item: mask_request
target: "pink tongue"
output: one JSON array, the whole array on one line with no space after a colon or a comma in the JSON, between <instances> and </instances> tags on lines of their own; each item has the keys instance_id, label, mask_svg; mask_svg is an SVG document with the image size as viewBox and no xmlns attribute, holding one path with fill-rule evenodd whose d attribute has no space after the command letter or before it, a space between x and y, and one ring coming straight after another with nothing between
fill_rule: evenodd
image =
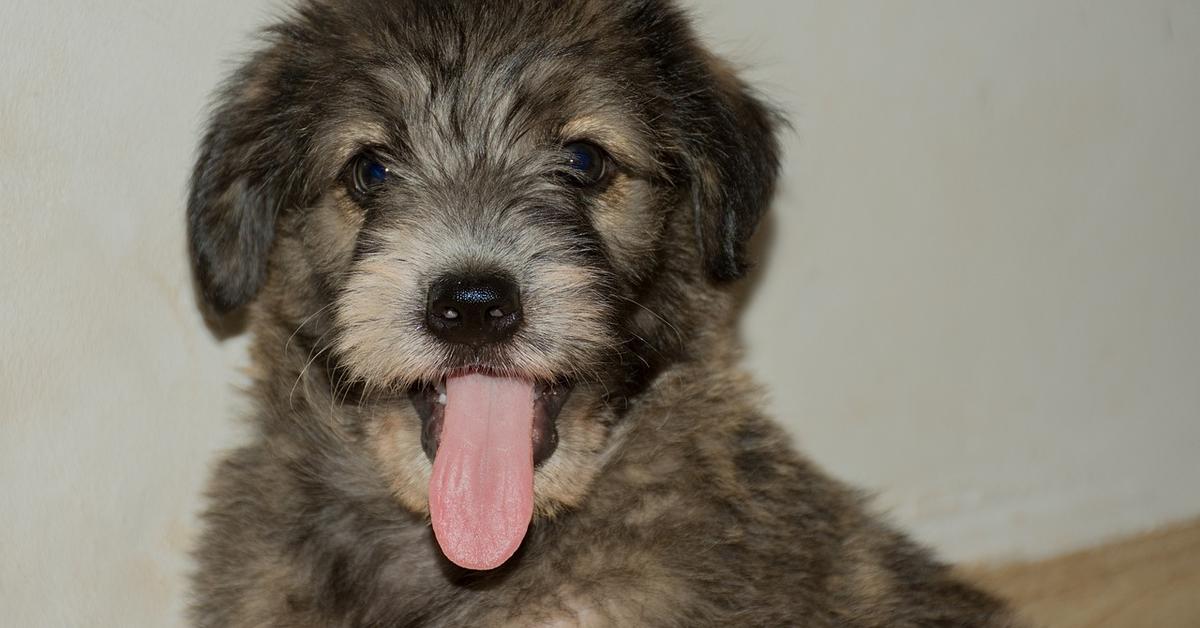
<instances>
[{"instance_id":1,"label":"pink tongue","mask_svg":"<svg viewBox=\"0 0 1200 628\"><path fill-rule=\"evenodd\" d=\"M434 462L429 492L431 519L436 538L445 556L457 565L473 570L489 570L501 566L518 549L526 533L533 512L533 469L532 430L534 395L533 384L525 380L470 374L447 378L444 425Z\"/></svg>"}]
</instances>

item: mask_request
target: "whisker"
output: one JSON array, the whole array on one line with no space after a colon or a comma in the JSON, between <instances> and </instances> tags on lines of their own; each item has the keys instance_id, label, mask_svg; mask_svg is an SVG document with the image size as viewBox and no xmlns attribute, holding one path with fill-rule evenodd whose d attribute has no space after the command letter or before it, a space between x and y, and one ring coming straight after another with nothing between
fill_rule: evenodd
<instances>
[{"instance_id":1,"label":"whisker","mask_svg":"<svg viewBox=\"0 0 1200 628\"><path fill-rule=\"evenodd\" d=\"M314 318L329 308L333 306L335 302L331 302L316 311L301 322L289 337L285 343L284 350L285 355L288 350L292 341L305 325L311 321Z\"/></svg>"},{"instance_id":2,"label":"whisker","mask_svg":"<svg viewBox=\"0 0 1200 628\"><path fill-rule=\"evenodd\" d=\"M674 332L680 347L684 346L683 336L679 328L662 315L649 307L632 298L617 294L616 296L641 308L655 317L663 323Z\"/></svg>"},{"instance_id":3,"label":"whisker","mask_svg":"<svg viewBox=\"0 0 1200 628\"><path fill-rule=\"evenodd\" d=\"M329 334L328 330L314 341L313 349L310 353L310 358L300 372L297 377L289 393L289 406L294 406L294 394L300 382L304 377L307 371L319 356L333 345L327 345L323 348L319 348L323 339Z\"/></svg>"}]
</instances>

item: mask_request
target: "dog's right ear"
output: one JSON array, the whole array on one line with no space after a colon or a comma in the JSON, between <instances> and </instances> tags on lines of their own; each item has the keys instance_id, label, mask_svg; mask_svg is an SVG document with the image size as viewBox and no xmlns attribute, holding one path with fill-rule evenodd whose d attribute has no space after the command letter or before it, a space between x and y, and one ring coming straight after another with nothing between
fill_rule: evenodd
<instances>
[{"instance_id":1,"label":"dog's right ear","mask_svg":"<svg viewBox=\"0 0 1200 628\"><path fill-rule=\"evenodd\" d=\"M282 199L277 178L268 165L272 160L267 125L256 122L265 107L246 96L254 79L242 73L229 83L213 116L202 143L192 179L187 211L188 234L193 270L206 303L218 313L226 313L245 305L253 299L265 281L269 253L274 238L276 213Z\"/></svg>"},{"instance_id":2,"label":"dog's right ear","mask_svg":"<svg viewBox=\"0 0 1200 628\"><path fill-rule=\"evenodd\" d=\"M194 272L207 304L220 313L226 313L247 304L255 296L265 280L268 254L274 235L274 203L270 193L260 185L252 183L244 177L230 179L220 174L221 149L209 146L204 149L194 177L188 207L188 221L190 248Z\"/></svg>"}]
</instances>

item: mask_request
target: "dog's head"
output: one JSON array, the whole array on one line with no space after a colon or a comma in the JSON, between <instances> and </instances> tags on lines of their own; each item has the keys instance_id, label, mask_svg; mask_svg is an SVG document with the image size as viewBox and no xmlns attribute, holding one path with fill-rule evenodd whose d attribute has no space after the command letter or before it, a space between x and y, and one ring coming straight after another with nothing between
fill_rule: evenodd
<instances>
[{"instance_id":1,"label":"dog's head","mask_svg":"<svg viewBox=\"0 0 1200 628\"><path fill-rule=\"evenodd\" d=\"M296 361L285 346L264 348L280 379L324 372L329 386L360 386L359 395L331 395L340 404L370 405L349 438L409 509L431 515L439 541L451 560L472 568L494 568L516 549L534 512L547 516L580 500L600 466L621 397L664 360L677 359L724 283L745 273L744 248L769 200L777 164L771 115L722 64L699 47L683 15L668 2L653 0L350 0L307 3L268 33L268 44L233 77L223 92L196 165L188 212L192 254L199 286L210 307L223 312L254 303L259 336L306 349Z\"/></svg>"}]
</instances>

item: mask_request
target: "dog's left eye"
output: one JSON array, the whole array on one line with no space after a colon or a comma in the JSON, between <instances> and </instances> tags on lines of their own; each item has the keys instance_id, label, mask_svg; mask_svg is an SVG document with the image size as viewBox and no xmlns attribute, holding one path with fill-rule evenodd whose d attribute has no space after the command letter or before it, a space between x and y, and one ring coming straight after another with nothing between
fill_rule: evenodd
<instances>
[{"instance_id":1,"label":"dog's left eye","mask_svg":"<svg viewBox=\"0 0 1200 628\"><path fill-rule=\"evenodd\" d=\"M349 166L347 174L347 188L350 194L355 200L360 202L364 200L386 183L391 174L388 168L372 155L364 153L356 156Z\"/></svg>"},{"instance_id":2,"label":"dog's left eye","mask_svg":"<svg viewBox=\"0 0 1200 628\"><path fill-rule=\"evenodd\" d=\"M581 186L592 186L602 181L608 173L609 169L608 156L601 148L589 142L573 142L563 146L572 177L573 182Z\"/></svg>"}]
</instances>

